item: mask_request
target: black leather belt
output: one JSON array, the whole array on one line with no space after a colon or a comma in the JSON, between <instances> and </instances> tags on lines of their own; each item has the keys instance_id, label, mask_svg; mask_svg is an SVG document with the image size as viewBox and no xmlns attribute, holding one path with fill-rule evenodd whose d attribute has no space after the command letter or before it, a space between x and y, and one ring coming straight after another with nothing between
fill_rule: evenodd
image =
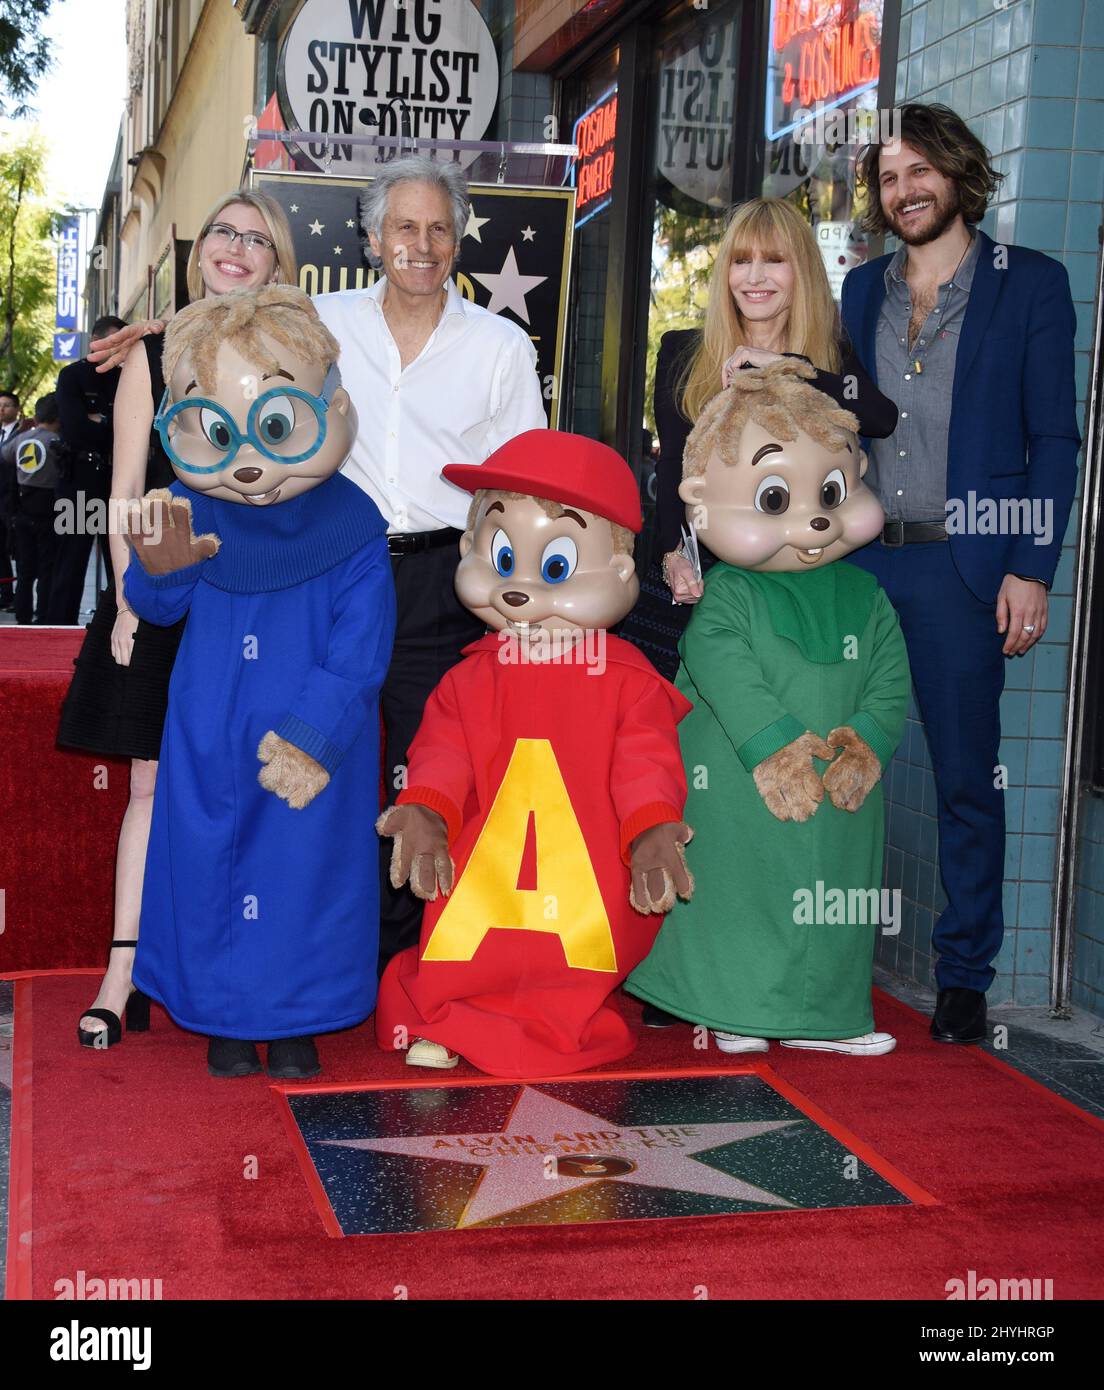
<instances>
[{"instance_id":1,"label":"black leather belt","mask_svg":"<svg viewBox=\"0 0 1104 1390\"><path fill-rule=\"evenodd\" d=\"M944 541L949 538L944 522L917 522L887 521L881 534L881 541L883 545L896 548L907 544Z\"/></svg>"},{"instance_id":2,"label":"black leather belt","mask_svg":"<svg viewBox=\"0 0 1104 1390\"><path fill-rule=\"evenodd\" d=\"M387 538L389 551L392 556L409 555L449 545L458 546L462 533L459 529L447 527L435 530L416 533L390 533Z\"/></svg>"}]
</instances>

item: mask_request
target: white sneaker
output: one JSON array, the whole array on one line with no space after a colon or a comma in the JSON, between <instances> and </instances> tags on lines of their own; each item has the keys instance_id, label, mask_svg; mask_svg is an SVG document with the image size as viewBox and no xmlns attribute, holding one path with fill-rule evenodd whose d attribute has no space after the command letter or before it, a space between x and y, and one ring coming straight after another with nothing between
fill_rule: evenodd
<instances>
[{"instance_id":1,"label":"white sneaker","mask_svg":"<svg viewBox=\"0 0 1104 1390\"><path fill-rule=\"evenodd\" d=\"M872 1032L857 1037L833 1040L805 1039L791 1039L781 1040L781 1046L790 1048L830 1052L849 1055L881 1055L894 1051L897 1042L893 1035L883 1032Z\"/></svg>"},{"instance_id":2,"label":"white sneaker","mask_svg":"<svg viewBox=\"0 0 1104 1390\"><path fill-rule=\"evenodd\" d=\"M443 1045L425 1039L417 1038L407 1050L406 1061L408 1065L427 1067L439 1069L450 1069L455 1067L460 1059L458 1054L451 1052Z\"/></svg>"},{"instance_id":3,"label":"white sneaker","mask_svg":"<svg viewBox=\"0 0 1104 1390\"><path fill-rule=\"evenodd\" d=\"M711 1030L714 1039L719 1050L725 1053L732 1054L758 1052L767 1052L769 1048L768 1039Z\"/></svg>"}]
</instances>

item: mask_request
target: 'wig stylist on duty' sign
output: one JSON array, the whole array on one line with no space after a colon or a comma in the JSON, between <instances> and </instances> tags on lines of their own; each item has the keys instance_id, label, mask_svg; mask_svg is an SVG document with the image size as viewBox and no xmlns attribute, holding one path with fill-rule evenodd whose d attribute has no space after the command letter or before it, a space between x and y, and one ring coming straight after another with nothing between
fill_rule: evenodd
<instances>
[{"instance_id":1,"label":"'wig stylist on duty' sign","mask_svg":"<svg viewBox=\"0 0 1104 1390\"><path fill-rule=\"evenodd\" d=\"M492 35L471 0L331 0L304 0L286 34L279 60L277 82L281 112L288 128L326 134L402 136L439 140L480 140L490 123L498 93L499 71ZM333 145L333 163L344 173L362 172L386 157L386 152L362 145ZM326 146L309 144L306 152L320 163Z\"/></svg>"}]
</instances>

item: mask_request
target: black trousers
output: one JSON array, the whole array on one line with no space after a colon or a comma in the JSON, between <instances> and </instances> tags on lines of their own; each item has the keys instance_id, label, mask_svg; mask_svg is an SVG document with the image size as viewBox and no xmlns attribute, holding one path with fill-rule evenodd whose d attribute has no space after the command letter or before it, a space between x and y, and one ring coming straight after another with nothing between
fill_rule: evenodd
<instances>
[{"instance_id":1,"label":"black trousers","mask_svg":"<svg viewBox=\"0 0 1104 1390\"><path fill-rule=\"evenodd\" d=\"M15 616L18 624L45 623L47 618L57 539L54 530L53 489L23 488L21 492L17 510L11 525L12 541L17 569L15 600Z\"/></svg>"},{"instance_id":2,"label":"black trousers","mask_svg":"<svg viewBox=\"0 0 1104 1390\"><path fill-rule=\"evenodd\" d=\"M459 557L457 547L449 545L409 555L392 557L392 571L396 589L397 623L393 654L380 699L385 730L384 776L387 805L393 803L403 785L409 747L420 724L425 703L442 676L460 659L461 649L484 634L485 626L460 604L453 585ZM398 891L390 886L389 870L393 839L380 839L380 969L394 955L418 942L423 906L406 885Z\"/></svg>"},{"instance_id":3,"label":"black trousers","mask_svg":"<svg viewBox=\"0 0 1104 1390\"><path fill-rule=\"evenodd\" d=\"M56 498L69 502L77 524L76 533L59 535L47 622L53 625L71 626L78 624L80 604L94 536L86 532L85 511L79 504L83 498L85 506L95 498L107 502L110 489L110 470L82 460L75 468L73 480L57 485ZM107 534L98 537L109 585L113 583L112 567Z\"/></svg>"},{"instance_id":4,"label":"black trousers","mask_svg":"<svg viewBox=\"0 0 1104 1390\"><path fill-rule=\"evenodd\" d=\"M13 570L11 559L12 540L10 532L11 520L0 513L0 605L8 606L13 602L14 588Z\"/></svg>"}]
</instances>

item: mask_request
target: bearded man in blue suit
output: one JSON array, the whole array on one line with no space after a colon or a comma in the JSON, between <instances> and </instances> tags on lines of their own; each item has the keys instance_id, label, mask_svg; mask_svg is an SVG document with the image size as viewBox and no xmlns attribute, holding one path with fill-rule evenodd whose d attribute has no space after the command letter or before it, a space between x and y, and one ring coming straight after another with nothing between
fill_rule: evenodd
<instances>
[{"instance_id":1,"label":"bearded man in blue suit","mask_svg":"<svg viewBox=\"0 0 1104 1390\"><path fill-rule=\"evenodd\" d=\"M999 706L1007 660L1024 655L1046 632L1048 599L1075 491L1078 447L1074 376L1075 317L1065 267L1040 252L995 242L977 228L1000 181L986 149L957 114L945 106L912 104L900 108L900 141L864 150L858 173L869 194L868 231L893 233L902 243L897 252L867 263L848 274L842 294L842 321L865 368L900 409L897 430L887 439L870 441L868 482L879 496L887 517L882 537L849 558L875 573L896 608L906 640L917 701L928 739L937 790L940 870L948 902L933 932L938 997L930 1033L941 1042L974 1043L986 1038L985 996L1003 936L1004 808L999 753Z\"/></svg>"}]
</instances>

